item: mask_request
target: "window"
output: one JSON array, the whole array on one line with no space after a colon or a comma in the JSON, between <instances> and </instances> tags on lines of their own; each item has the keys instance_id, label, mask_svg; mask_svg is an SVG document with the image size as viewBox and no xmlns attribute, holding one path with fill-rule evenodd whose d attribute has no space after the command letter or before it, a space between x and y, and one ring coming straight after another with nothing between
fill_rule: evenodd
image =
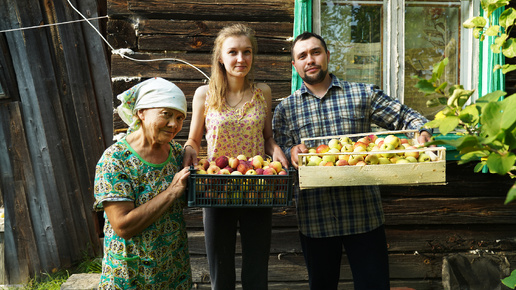
<instances>
[{"instance_id":1,"label":"window","mask_svg":"<svg viewBox=\"0 0 516 290\"><path fill-rule=\"evenodd\" d=\"M478 14L478 10L473 11L473 7L479 7L478 0L472 0L477 2L455 0L451 1L413 1L409 0L377 1L315 0L313 6L313 23L314 31L326 39L330 54L330 72L347 81L371 83L377 85L388 94L420 112L428 118L432 120L436 112L440 111L442 107L427 108L426 104L427 98L414 87L417 81L413 76L431 77L434 64L448 56L449 61L444 78L450 84L460 83L466 88L476 87L477 67L472 66L478 59L478 42L474 41L471 30L462 29L462 24L467 18Z\"/></svg>"},{"instance_id":2,"label":"window","mask_svg":"<svg viewBox=\"0 0 516 290\"><path fill-rule=\"evenodd\" d=\"M2 99L6 99L7 97L2 88L1 83L0 86L0 100Z\"/></svg>"}]
</instances>

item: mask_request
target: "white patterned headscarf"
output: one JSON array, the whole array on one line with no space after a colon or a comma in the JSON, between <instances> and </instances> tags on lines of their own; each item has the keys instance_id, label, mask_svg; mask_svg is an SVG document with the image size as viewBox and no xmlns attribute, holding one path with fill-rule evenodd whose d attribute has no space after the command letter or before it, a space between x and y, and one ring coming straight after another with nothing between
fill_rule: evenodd
<instances>
[{"instance_id":1,"label":"white patterned headscarf","mask_svg":"<svg viewBox=\"0 0 516 290\"><path fill-rule=\"evenodd\" d=\"M175 84L162 78L156 77L137 84L131 88L118 95L117 98L122 102L117 108L118 114L121 118L129 127L127 134L128 134L139 129L141 124L140 119L136 117L136 112L141 109L154 108L169 108L177 110L181 112L186 116L187 106L185 95Z\"/></svg>"}]
</instances>

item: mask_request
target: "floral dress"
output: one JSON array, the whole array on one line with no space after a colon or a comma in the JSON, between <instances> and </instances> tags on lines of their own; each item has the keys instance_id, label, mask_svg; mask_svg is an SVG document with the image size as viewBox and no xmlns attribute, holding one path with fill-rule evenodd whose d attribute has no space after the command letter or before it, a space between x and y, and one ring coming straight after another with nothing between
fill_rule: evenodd
<instances>
[{"instance_id":1,"label":"floral dress","mask_svg":"<svg viewBox=\"0 0 516 290\"><path fill-rule=\"evenodd\" d=\"M184 199L178 199L171 206L168 211L141 233L128 240L123 239L115 233L105 213L104 240L104 254L101 280L98 289L190 289L192 282L186 228L183 216ZM98 211L103 210L103 201L133 201L137 207L145 203L167 188L175 175L182 167L182 147L176 143L171 143L171 149L168 159L161 164L152 164L143 160L130 146L124 138L107 149L97 164L94 189L95 197L94 209Z\"/></svg>"},{"instance_id":2,"label":"floral dress","mask_svg":"<svg viewBox=\"0 0 516 290\"><path fill-rule=\"evenodd\" d=\"M242 154L249 158L258 155L264 155L264 144L263 131L265 124L267 104L260 88L253 87L253 97L240 108L232 108L224 104L219 111L210 108L206 102L205 118L208 159L211 160L222 155L235 157Z\"/></svg>"}]
</instances>

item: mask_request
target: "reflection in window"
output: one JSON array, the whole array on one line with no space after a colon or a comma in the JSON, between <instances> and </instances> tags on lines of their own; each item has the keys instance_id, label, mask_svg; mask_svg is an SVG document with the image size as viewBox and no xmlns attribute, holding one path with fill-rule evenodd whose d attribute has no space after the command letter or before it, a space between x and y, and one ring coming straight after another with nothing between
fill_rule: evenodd
<instances>
[{"instance_id":1,"label":"reflection in window","mask_svg":"<svg viewBox=\"0 0 516 290\"><path fill-rule=\"evenodd\" d=\"M459 82L458 75L459 44L458 45L461 20L460 19L460 3L446 3L446 6L433 4L429 6L428 2L407 2L405 14L405 84L404 103L420 112L431 119L442 107L427 108L426 104L427 98L414 87L418 80L411 76L416 75L427 78L431 77L434 64L441 61L447 56L449 61L442 81L452 85Z\"/></svg>"},{"instance_id":2,"label":"reflection in window","mask_svg":"<svg viewBox=\"0 0 516 290\"><path fill-rule=\"evenodd\" d=\"M1 84L0 85L0 99L4 99L7 98L6 94L5 94Z\"/></svg>"},{"instance_id":3,"label":"reflection in window","mask_svg":"<svg viewBox=\"0 0 516 290\"><path fill-rule=\"evenodd\" d=\"M352 82L362 82L374 84L382 86L382 2L376 2L379 4L370 4L374 2L368 1L366 5L356 1L351 2L347 1L322 1L321 6L321 35L327 42L331 57L330 58L329 70L340 78Z\"/></svg>"}]
</instances>

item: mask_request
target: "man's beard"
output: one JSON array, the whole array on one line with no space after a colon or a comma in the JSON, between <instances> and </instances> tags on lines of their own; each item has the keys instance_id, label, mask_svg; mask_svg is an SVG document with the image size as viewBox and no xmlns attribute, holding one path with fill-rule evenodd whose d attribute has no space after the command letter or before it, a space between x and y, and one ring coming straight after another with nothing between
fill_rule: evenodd
<instances>
[{"instance_id":1,"label":"man's beard","mask_svg":"<svg viewBox=\"0 0 516 290\"><path fill-rule=\"evenodd\" d=\"M302 76L303 81L310 85L314 85L319 83L323 81L325 78L327 74L328 70L321 70L314 76L309 76L305 74L303 78Z\"/></svg>"}]
</instances>

